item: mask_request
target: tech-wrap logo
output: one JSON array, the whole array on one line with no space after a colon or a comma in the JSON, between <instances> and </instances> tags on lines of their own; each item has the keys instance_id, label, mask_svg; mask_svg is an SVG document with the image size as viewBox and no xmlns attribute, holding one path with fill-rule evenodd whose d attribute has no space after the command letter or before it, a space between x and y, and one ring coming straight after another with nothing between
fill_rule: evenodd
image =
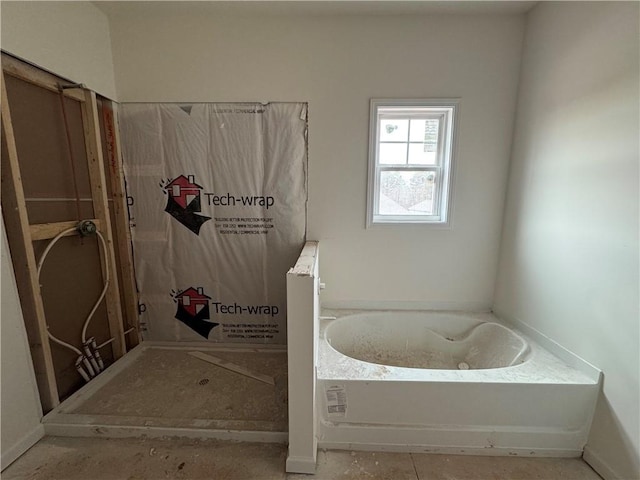
<instances>
[{"instance_id":1,"label":"tech-wrap logo","mask_svg":"<svg viewBox=\"0 0 640 480\"><path fill-rule=\"evenodd\" d=\"M172 180L168 179L159 184L167 196L167 202L165 211L171 215L183 225L197 235L199 235L201 226L207 221L211 219L211 217L200 215L196 212L201 212L201 191L203 187L195 183L194 175L181 175Z\"/></svg>"},{"instance_id":2,"label":"tech-wrap logo","mask_svg":"<svg viewBox=\"0 0 640 480\"><path fill-rule=\"evenodd\" d=\"M175 316L176 319L182 322L201 336L207 339L211 330L220 324L210 321L210 316L209 301L212 298L204 294L203 287L190 287L182 291L172 293L172 297L177 304L177 310Z\"/></svg>"}]
</instances>

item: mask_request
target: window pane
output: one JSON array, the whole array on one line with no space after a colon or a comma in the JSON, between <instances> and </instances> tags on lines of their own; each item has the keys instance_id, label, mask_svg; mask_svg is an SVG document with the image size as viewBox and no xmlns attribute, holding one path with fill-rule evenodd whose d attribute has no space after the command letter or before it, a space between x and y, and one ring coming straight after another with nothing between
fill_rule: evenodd
<instances>
[{"instance_id":1,"label":"window pane","mask_svg":"<svg viewBox=\"0 0 640 480\"><path fill-rule=\"evenodd\" d=\"M406 142L408 138L409 121L406 119L380 119L380 141L395 141Z\"/></svg>"},{"instance_id":2,"label":"window pane","mask_svg":"<svg viewBox=\"0 0 640 480\"><path fill-rule=\"evenodd\" d=\"M410 127L410 142L423 142L425 146L425 151L436 152L439 139L439 132L440 120L436 118L437 119L412 119Z\"/></svg>"},{"instance_id":3,"label":"window pane","mask_svg":"<svg viewBox=\"0 0 640 480\"><path fill-rule=\"evenodd\" d=\"M380 171L380 189L378 215L435 215L435 187L436 173L431 171L414 171L410 172L400 171Z\"/></svg>"},{"instance_id":4,"label":"window pane","mask_svg":"<svg viewBox=\"0 0 640 480\"><path fill-rule=\"evenodd\" d=\"M407 148L407 143L380 143L379 145L379 159L378 157L379 164L406 164Z\"/></svg>"},{"instance_id":5,"label":"window pane","mask_svg":"<svg viewBox=\"0 0 640 480\"><path fill-rule=\"evenodd\" d=\"M409 157L408 162L409 164L424 165L437 165L437 153L425 151L424 144L420 143L413 143L409 145Z\"/></svg>"},{"instance_id":6,"label":"window pane","mask_svg":"<svg viewBox=\"0 0 640 480\"><path fill-rule=\"evenodd\" d=\"M447 224L449 195L451 190L452 144L454 122L458 101L444 102L440 99L400 99L396 101L389 99L372 99L370 105L371 109L370 136L369 169L371 174L368 185L367 218L367 228L376 224Z\"/></svg>"}]
</instances>

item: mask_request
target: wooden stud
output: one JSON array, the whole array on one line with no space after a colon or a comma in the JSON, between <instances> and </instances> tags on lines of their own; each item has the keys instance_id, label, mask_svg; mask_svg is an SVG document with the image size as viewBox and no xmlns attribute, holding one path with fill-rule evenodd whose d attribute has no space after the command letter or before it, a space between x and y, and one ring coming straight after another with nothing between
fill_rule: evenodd
<instances>
[{"instance_id":1,"label":"wooden stud","mask_svg":"<svg viewBox=\"0 0 640 480\"><path fill-rule=\"evenodd\" d=\"M54 408L60 403L48 334L46 319L37 274L37 266L33 247L19 165L5 82L3 72L2 77L1 111L2 127L7 149L7 155L2 155L2 208L18 287L27 330L42 407L45 412Z\"/></svg>"},{"instance_id":2,"label":"wooden stud","mask_svg":"<svg viewBox=\"0 0 640 480\"><path fill-rule=\"evenodd\" d=\"M31 239L32 241L52 239L53 238L63 231L77 226L79 222L73 221L69 221L67 222L61 222L30 225ZM90 219L100 231L102 227L100 220L96 219ZM69 232L66 236L74 235L78 232Z\"/></svg>"},{"instance_id":3,"label":"wooden stud","mask_svg":"<svg viewBox=\"0 0 640 480\"><path fill-rule=\"evenodd\" d=\"M138 298L133 259L131 232L130 228L121 149L118 125L117 111L113 102L103 99L103 108L104 124L108 156L107 163L113 196L112 209L117 240L116 250L120 261L120 265L124 306L123 312L128 326L134 327L129 338L134 346L140 343L139 329L139 321Z\"/></svg>"},{"instance_id":4,"label":"wooden stud","mask_svg":"<svg viewBox=\"0 0 640 480\"><path fill-rule=\"evenodd\" d=\"M110 284L105 297L110 334L114 339L112 345L114 357L118 359L126 353L126 349L118 284L117 268L115 258L106 188L106 183L101 144L96 96L94 91L84 90L85 100L81 105L82 117L89 174L92 193L94 213L95 217L101 222L102 228L101 232L105 239L109 253L106 266L109 270ZM103 268L105 263L104 254L101 248L100 252Z\"/></svg>"},{"instance_id":5,"label":"wooden stud","mask_svg":"<svg viewBox=\"0 0 640 480\"><path fill-rule=\"evenodd\" d=\"M5 74L18 78L27 82L54 92L59 93L59 89L60 79L56 76L8 55L3 53L2 56L2 69ZM82 89L64 89L65 96L69 97L81 102L86 101ZM73 82L66 82L70 84Z\"/></svg>"}]
</instances>

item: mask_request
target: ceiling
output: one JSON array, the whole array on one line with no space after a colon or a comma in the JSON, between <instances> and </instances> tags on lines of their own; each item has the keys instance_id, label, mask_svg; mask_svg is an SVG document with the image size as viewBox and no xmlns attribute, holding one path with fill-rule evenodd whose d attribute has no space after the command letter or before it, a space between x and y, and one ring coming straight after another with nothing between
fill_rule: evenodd
<instances>
[{"instance_id":1,"label":"ceiling","mask_svg":"<svg viewBox=\"0 0 640 480\"><path fill-rule=\"evenodd\" d=\"M181 1L161 1L96 1L92 2L110 18L143 14L147 15L155 13L168 14L180 14L191 13L222 16L294 16L301 15L310 16L359 15L414 15L437 14L522 14L531 9L538 2L532 1L483 1L479 0L465 1L449 0L445 1L403 0L325 0L265 0L261 1L245 0Z\"/></svg>"}]
</instances>

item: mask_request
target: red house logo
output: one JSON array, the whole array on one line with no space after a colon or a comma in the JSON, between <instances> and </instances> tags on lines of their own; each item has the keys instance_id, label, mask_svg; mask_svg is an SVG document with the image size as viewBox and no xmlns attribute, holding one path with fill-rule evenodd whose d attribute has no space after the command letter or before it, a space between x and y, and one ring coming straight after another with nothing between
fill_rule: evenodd
<instances>
[{"instance_id":1,"label":"red house logo","mask_svg":"<svg viewBox=\"0 0 640 480\"><path fill-rule=\"evenodd\" d=\"M190 315L194 316L208 306L208 302L211 298L203 293L203 288L199 287L195 288L191 287L177 294L175 298L177 301Z\"/></svg>"},{"instance_id":2,"label":"red house logo","mask_svg":"<svg viewBox=\"0 0 640 480\"><path fill-rule=\"evenodd\" d=\"M209 301L212 298L205 294L202 287L190 287L182 291L172 294L173 298L177 305L177 309L175 318L183 323L203 337L207 339L210 332L219 323L210 322L210 316Z\"/></svg>"},{"instance_id":3,"label":"red house logo","mask_svg":"<svg viewBox=\"0 0 640 480\"><path fill-rule=\"evenodd\" d=\"M202 225L212 218L198 214L201 210L201 191L203 187L195 182L194 175L181 175L172 180L168 179L160 183L161 188L168 197L165 211L175 218L180 223L197 235L198 235Z\"/></svg>"},{"instance_id":4,"label":"red house logo","mask_svg":"<svg viewBox=\"0 0 640 480\"><path fill-rule=\"evenodd\" d=\"M189 204L195 200L199 202L200 196L200 191L203 187L195 183L194 175L188 175L186 178L184 175L180 175L164 187L164 189L168 194L177 204L186 209Z\"/></svg>"}]
</instances>

